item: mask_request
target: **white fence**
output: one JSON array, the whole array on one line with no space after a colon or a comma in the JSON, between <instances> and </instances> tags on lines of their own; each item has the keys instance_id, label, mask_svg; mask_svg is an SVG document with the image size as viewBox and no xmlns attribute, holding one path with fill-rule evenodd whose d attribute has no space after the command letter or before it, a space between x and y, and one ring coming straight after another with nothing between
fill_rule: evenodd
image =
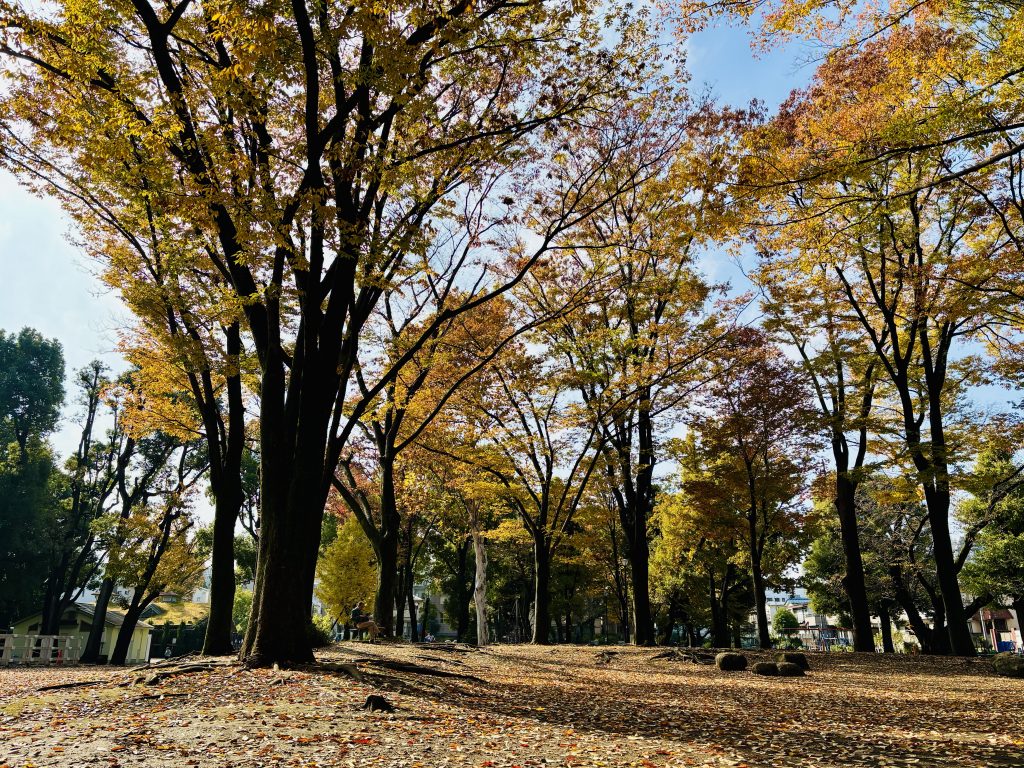
<instances>
[{"instance_id":1,"label":"white fence","mask_svg":"<svg viewBox=\"0 0 1024 768\"><path fill-rule=\"evenodd\" d=\"M84 647L85 638L76 634L70 636L0 634L0 667L15 665L54 665L77 664Z\"/></svg>"}]
</instances>

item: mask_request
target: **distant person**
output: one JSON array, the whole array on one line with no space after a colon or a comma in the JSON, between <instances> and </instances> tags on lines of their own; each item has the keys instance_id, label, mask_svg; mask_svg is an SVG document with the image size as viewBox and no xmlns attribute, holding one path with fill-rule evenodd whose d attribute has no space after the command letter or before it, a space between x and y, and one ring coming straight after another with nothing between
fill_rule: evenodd
<instances>
[{"instance_id":1,"label":"distant person","mask_svg":"<svg viewBox=\"0 0 1024 768\"><path fill-rule=\"evenodd\" d=\"M170 659L172 655L172 650L170 646L168 645L165 649L164 655L165 659Z\"/></svg>"},{"instance_id":2,"label":"distant person","mask_svg":"<svg viewBox=\"0 0 1024 768\"><path fill-rule=\"evenodd\" d=\"M380 627L373 619L371 615L365 613L364 604L361 600L356 605L351 614L350 619L351 623L355 626L358 631L368 631L369 639L372 643L380 633Z\"/></svg>"}]
</instances>

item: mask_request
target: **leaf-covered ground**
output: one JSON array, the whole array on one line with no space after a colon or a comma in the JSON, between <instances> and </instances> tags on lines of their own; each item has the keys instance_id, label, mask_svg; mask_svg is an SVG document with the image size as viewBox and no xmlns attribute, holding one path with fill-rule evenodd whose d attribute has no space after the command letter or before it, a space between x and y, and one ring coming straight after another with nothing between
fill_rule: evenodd
<instances>
[{"instance_id":1,"label":"leaf-covered ground","mask_svg":"<svg viewBox=\"0 0 1024 768\"><path fill-rule=\"evenodd\" d=\"M802 678L760 678L748 672L723 673L710 666L653 657L657 651L617 647L611 655L594 648L499 646L480 651L345 643L321 655L331 669L250 671L230 664L168 677L152 684L134 681L153 672L85 668L0 670L0 766L197 766L213 768L232 766L613 766L931 766L1024 766L1024 681L994 677L987 662L917 657L811 655L812 674ZM392 714L361 710L369 693L382 693L398 708ZM97 684L39 692L43 686L92 681Z\"/></svg>"}]
</instances>

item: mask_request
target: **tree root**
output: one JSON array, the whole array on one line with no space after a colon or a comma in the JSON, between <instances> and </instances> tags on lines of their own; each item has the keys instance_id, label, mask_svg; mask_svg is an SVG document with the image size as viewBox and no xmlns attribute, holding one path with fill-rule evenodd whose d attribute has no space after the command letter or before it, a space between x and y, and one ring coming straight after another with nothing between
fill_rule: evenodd
<instances>
[{"instance_id":1,"label":"tree root","mask_svg":"<svg viewBox=\"0 0 1024 768\"><path fill-rule=\"evenodd\" d=\"M64 689L68 689L82 687L98 686L108 684L110 680L98 680L96 681L85 681L57 684L44 686L36 689L37 692L51 691Z\"/></svg>"},{"instance_id":2,"label":"tree root","mask_svg":"<svg viewBox=\"0 0 1024 768\"><path fill-rule=\"evenodd\" d=\"M658 660L687 661L695 664L708 665L714 664L715 658L713 654L697 651L685 651L673 648L659 653L652 656L649 660Z\"/></svg>"}]
</instances>

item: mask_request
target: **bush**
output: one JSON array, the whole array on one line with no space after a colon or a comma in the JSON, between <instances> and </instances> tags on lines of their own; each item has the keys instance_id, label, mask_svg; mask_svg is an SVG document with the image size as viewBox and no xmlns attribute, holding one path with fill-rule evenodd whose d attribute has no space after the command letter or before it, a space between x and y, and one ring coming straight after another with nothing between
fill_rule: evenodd
<instances>
[{"instance_id":1,"label":"bush","mask_svg":"<svg viewBox=\"0 0 1024 768\"><path fill-rule=\"evenodd\" d=\"M722 652L716 655L715 660L716 666L722 671L741 671L746 669L747 665L747 660L745 656L739 653L731 652Z\"/></svg>"},{"instance_id":2,"label":"bush","mask_svg":"<svg viewBox=\"0 0 1024 768\"><path fill-rule=\"evenodd\" d=\"M776 664L778 674L779 676L790 677L804 676L804 670L798 664L784 661Z\"/></svg>"},{"instance_id":3,"label":"bush","mask_svg":"<svg viewBox=\"0 0 1024 768\"><path fill-rule=\"evenodd\" d=\"M801 668L802 670L807 671L810 669L808 660L804 653L796 652L784 652L776 655L776 663L787 663L794 664Z\"/></svg>"},{"instance_id":4,"label":"bush","mask_svg":"<svg viewBox=\"0 0 1024 768\"><path fill-rule=\"evenodd\" d=\"M310 627L310 635L311 643L314 648L320 648L332 645L334 641L334 636L333 629L334 621L328 616L318 616L313 616L313 621Z\"/></svg>"},{"instance_id":5,"label":"bush","mask_svg":"<svg viewBox=\"0 0 1024 768\"><path fill-rule=\"evenodd\" d=\"M232 620L235 632L241 634L246 632L251 611L253 596L252 591L236 588L233 605Z\"/></svg>"},{"instance_id":6,"label":"bush","mask_svg":"<svg viewBox=\"0 0 1024 768\"><path fill-rule=\"evenodd\" d=\"M773 662L756 662L752 668L752 673L763 676L777 676L779 672L778 666Z\"/></svg>"},{"instance_id":7,"label":"bush","mask_svg":"<svg viewBox=\"0 0 1024 768\"><path fill-rule=\"evenodd\" d=\"M785 637L776 637L773 643L773 647L777 649L788 650L800 650L805 647L799 638L794 636L787 636Z\"/></svg>"},{"instance_id":8,"label":"bush","mask_svg":"<svg viewBox=\"0 0 1024 768\"><path fill-rule=\"evenodd\" d=\"M997 653L993 658L993 663L996 674L1003 676L1015 678L1024 678L1024 657L1010 652Z\"/></svg>"}]
</instances>

